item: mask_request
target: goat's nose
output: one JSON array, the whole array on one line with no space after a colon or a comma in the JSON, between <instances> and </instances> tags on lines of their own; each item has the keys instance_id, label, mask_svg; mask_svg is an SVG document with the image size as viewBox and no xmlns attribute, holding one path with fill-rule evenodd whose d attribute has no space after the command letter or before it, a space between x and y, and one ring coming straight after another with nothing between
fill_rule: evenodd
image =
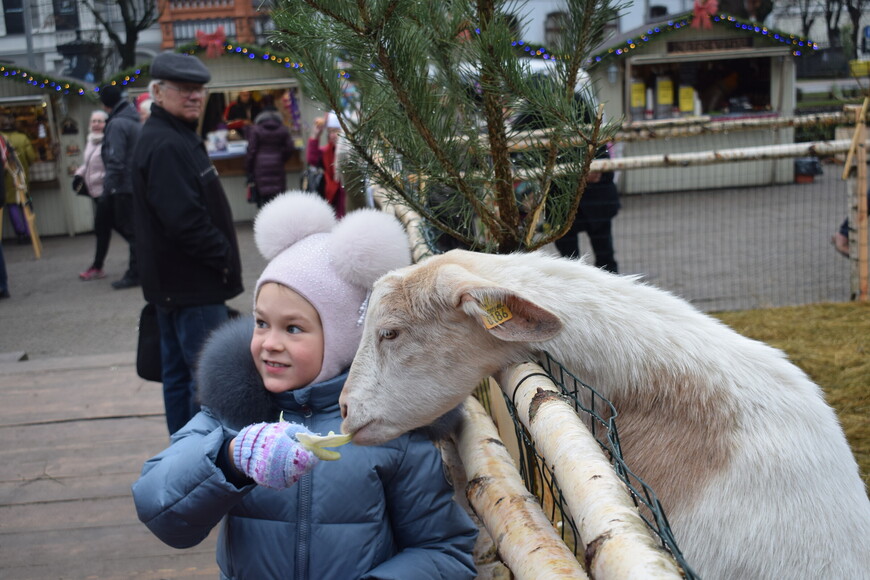
<instances>
[{"instance_id":1,"label":"goat's nose","mask_svg":"<svg viewBox=\"0 0 870 580\"><path fill-rule=\"evenodd\" d=\"M340 406L341 416L343 420L347 418L347 405L343 404L340 404Z\"/></svg>"}]
</instances>

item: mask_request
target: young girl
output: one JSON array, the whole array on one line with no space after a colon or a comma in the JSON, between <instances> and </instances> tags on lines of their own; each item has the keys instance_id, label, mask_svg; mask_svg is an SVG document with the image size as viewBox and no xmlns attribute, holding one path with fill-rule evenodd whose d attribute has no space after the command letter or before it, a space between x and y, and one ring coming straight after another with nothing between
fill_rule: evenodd
<instances>
[{"instance_id":1,"label":"young girl","mask_svg":"<svg viewBox=\"0 0 870 580\"><path fill-rule=\"evenodd\" d=\"M255 221L255 242L269 263L256 284L254 318L234 319L216 331L205 345L197 370L201 411L173 437L169 447L146 463L132 490L139 517L159 539L178 549L197 545L222 520L217 557L223 578L363 579L475 578L471 554L478 530L452 498L453 490L445 478L438 449L420 433L408 434L379 447L343 446L336 461L323 461L296 440L296 433L339 433L341 421L338 398L361 337L368 295L374 281L389 270L409 264L408 240L397 220L376 210L357 210L337 224L329 204L316 195L300 193L284 193L262 208Z\"/></svg>"}]
</instances>

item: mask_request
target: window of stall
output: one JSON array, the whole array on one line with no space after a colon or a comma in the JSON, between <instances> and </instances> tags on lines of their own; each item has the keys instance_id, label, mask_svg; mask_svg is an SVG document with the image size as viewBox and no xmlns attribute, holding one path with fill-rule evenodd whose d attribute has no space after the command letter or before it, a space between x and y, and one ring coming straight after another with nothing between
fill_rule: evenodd
<instances>
[{"instance_id":1,"label":"window of stall","mask_svg":"<svg viewBox=\"0 0 870 580\"><path fill-rule=\"evenodd\" d=\"M259 113L268 108L273 108L281 114L297 146L302 146L303 130L299 103L300 95L299 88L295 86L263 87L253 86L222 89L210 87L201 130L203 138L208 139L209 134L221 130L227 130L226 138L230 142L245 141L247 129L252 125Z\"/></svg>"},{"instance_id":2,"label":"window of stall","mask_svg":"<svg viewBox=\"0 0 870 580\"><path fill-rule=\"evenodd\" d=\"M248 132L261 112L272 108L280 114L293 139L297 152L287 163L287 171L297 171L302 169L302 157L300 153L304 146L304 131L300 109L301 94L298 86L286 84L277 85L209 86L209 92L200 130L210 154L221 175L235 175L244 172L244 157L246 152Z\"/></svg>"},{"instance_id":3,"label":"window of stall","mask_svg":"<svg viewBox=\"0 0 870 580\"><path fill-rule=\"evenodd\" d=\"M24 134L30 139L37 158L30 166L28 171L30 182L46 182L57 179L56 169L57 147L53 136L54 132L51 128L52 119L48 101L40 97L28 97L24 98L0 100L0 124L5 132L9 126L13 130Z\"/></svg>"},{"instance_id":4,"label":"window of stall","mask_svg":"<svg viewBox=\"0 0 870 580\"><path fill-rule=\"evenodd\" d=\"M771 62L769 58L744 58L648 64L632 66L629 93L629 112L633 120L670 118L689 115L732 116L744 116L770 113L773 108L771 101Z\"/></svg>"}]
</instances>

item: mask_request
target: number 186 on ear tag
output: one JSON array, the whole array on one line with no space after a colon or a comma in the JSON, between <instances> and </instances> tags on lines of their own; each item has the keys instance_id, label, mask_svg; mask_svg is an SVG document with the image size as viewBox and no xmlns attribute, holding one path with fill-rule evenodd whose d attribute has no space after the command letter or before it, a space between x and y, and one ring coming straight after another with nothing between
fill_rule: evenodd
<instances>
[{"instance_id":1,"label":"number 186 on ear tag","mask_svg":"<svg viewBox=\"0 0 870 580\"><path fill-rule=\"evenodd\" d=\"M493 328L511 319L513 315L506 305L503 301L494 300L490 298L485 298L481 304L486 313L481 317L484 324L487 329Z\"/></svg>"}]
</instances>

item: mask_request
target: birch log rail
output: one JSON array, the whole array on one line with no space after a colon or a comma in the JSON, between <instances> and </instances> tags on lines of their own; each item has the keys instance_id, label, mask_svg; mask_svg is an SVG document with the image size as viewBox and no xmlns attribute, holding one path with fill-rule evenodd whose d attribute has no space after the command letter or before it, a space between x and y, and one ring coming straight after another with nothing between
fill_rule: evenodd
<instances>
[{"instance_id":1,"label":"birch log rail","mask_svg":"<svg viewBox=\"0 0 870 580\"><path fill-rule=\"evenodd\" d=\"M680 579L682 574L671 556L655 542L648 527L641 518L625 487L602 452L597 442L570 405L560 398L558 389L543 373L537 364L526 363L513 366L503 371L497 380L504 392L513 398L519 419L529 431L538 451L552 468L584 546L586 566L593 578Z\"/></svg>"},{"instance_id":2,"label":"birch log rail","mask_svg":"<svg viewBox=\"0 0 870 580\"><path fill-rule=\"evenodd\" d=\"M584 580L589 578L572 552L561 539L552 524L542 512L536 498L526 488L494 425L484 409L476 399L469 397L462 406L462 423L456 438L456 443L468 480L466 495L475 512L484 522L503 561L518 580L554 580L561 579Z\"/></svg>"}]
</instances>

